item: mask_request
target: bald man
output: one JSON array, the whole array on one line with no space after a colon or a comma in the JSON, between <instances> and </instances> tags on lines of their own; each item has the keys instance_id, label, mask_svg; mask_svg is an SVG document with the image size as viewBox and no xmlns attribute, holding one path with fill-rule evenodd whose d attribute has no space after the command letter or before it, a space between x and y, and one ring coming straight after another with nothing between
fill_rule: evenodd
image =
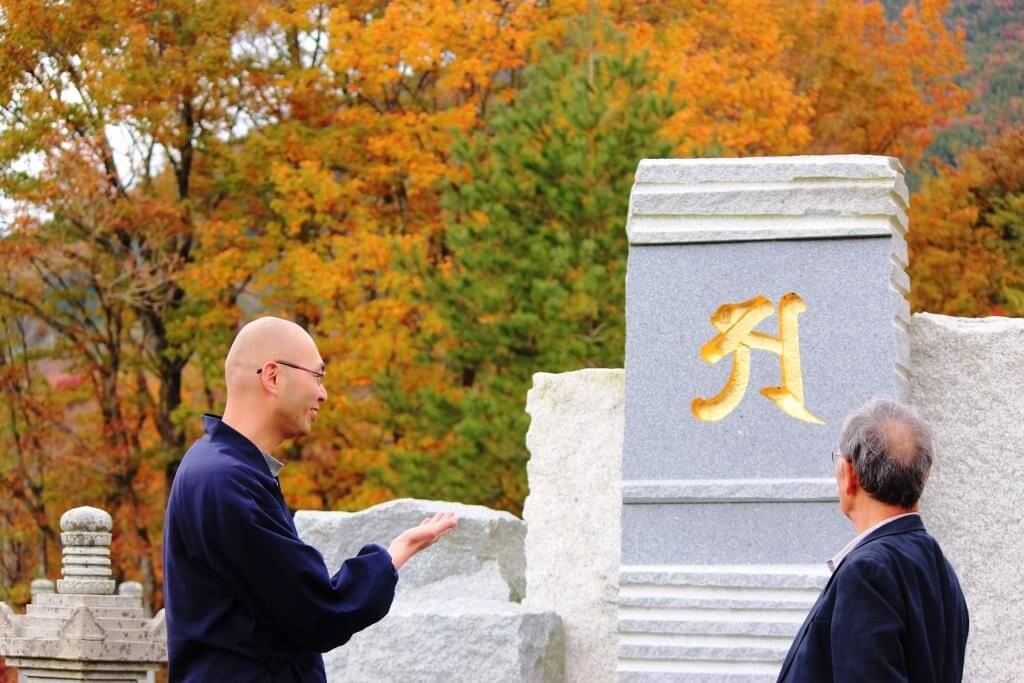
<instances>
[{"instance_id":1,"label":"bald man","mask_svg":"<svg viewBox=\"0 0 1024 683\"><path fill-rule=\"evenodd\" d=\"M917 506L934 459L929 428L914 409L890 400L874 399L849 416L842 427L839 446L833 453L840 508L859 534L826 563L833 574L794 640L777 680L789 683L855 683L893 681L912 683L952 683L961 681L969 622L967 606L954 570L924 526Z\"/></svg>"},{"instance_id":2,"label":"bald man","mask_svg":"<svg viewBox=\"0 0 1024 683\"><path fill-rule=\"evenodd\" d=\"M331 576L320 553L300 540L276 478L283 465L271 454L282 442L308 433L327 394L324 384L325 365L312 338L298 325L278 318L264 317L247 324L238 332L225 361L227 397L223 418L204 414L204 435L186 452L171 488L164 528L164 582L171 681L261 681L326 681L321 653L344 644L355 633L385 617L392 603L399 570L410 557L429 546L458 523L453 514L439 514L400 534L387 548L367 544Z\"/></svg>"}]
</instances>

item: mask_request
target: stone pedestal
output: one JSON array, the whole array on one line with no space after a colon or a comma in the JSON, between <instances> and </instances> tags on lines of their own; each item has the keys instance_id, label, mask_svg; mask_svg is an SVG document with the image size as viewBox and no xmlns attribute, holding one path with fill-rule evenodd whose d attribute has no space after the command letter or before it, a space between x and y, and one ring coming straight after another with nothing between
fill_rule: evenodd
<instances>
[{"instance_id":1,"label":"stone pedestal","mask_svg":"<svg viewBox=\"0 0 1024 683\"><path fill-rule=\"evenodd\" d=\"M154 673L166 659L166 629L163 610L150 620L144 613L141 584L133 582L122 583L118 591L111 575L109 553L112 524L109 514L96 508L82 507L67 511L60 520L63 549L63 578L54 583L43 578L32 583L32 598L25 615L17 615L4 603L0 603L0 652L9 666L19 669L19 683L52 683L66 680L141 683L154 680Z\"/></svg>"},{"instance_id":2,"label":"stone pedestal","mask_svg":"<svg viewBox=\"0 0 1024 683\"><path fill-rule=\"evenodd\" d=\"M826 580L825 561L854 533L837 510L831 455L844 414L874 395L907 397L909 354L905 232L907 192L899 162L885 157L832 156L736 159L646 160L640 163L630 201L624 444L622 466L622 531L618 666L619 680L772 680L802 618Z\"/></svg>"}]
</instances>

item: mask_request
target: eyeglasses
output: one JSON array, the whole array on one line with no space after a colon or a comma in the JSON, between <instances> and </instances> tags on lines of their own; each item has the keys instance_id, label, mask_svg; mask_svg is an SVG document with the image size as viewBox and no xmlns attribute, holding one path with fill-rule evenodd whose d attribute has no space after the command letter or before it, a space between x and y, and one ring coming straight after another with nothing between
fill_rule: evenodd
<instances>
[{"instance_id":1,"label":"eyeglasses","mask_svg":"<svg viewBox=\"0 0 1024 683\"><path fill-rule=\"evenodd\" d=\"M831 457L832 459L833 465L835 465L840 457L842 457L840 454L838 449L833 449L831 453Z\"/></svg>"},{"instance_id":2,"label":"eyeglasses","mask_svg":"<svg viewBox=\"0 0 1024 683\"><path fill-rule=\"evenodd\" d=\"M308 373L314 376L318 385L322 387L325 377L325 372L314 370L282 360L274 360L275 363L295 369L297 369ZM257 369L256 374L258 375L262 373L263 367Z\"/></svg>"}]
</instances>

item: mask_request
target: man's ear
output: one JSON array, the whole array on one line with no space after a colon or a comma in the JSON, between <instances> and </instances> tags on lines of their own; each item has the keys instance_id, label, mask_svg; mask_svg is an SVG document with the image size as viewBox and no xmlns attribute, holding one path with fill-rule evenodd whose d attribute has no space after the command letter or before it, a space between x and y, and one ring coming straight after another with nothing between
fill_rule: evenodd
<instances>
[{"instance_id":1,"label":"man's ear","mask_svg":"<svg viewBox=\"0 0 1024 683\"><path fill-rule=\"evenodd\" d=\"M853 496L860 487L856 471L851 460L843 458L842 465L844 477L843 480L844 492L849 496Z\"/></svg>"},{"instance_id":2,"label":"man's ear","mask_svg":"<svg viewBox=\"0 0 1024 683\"><path fill-rule=\"evenodd\" d=\"M268 362L263 366L259 376L260 380L265 391L276 396L279 392L279 368L277 364Z\"/></svg>"}]
</instances>

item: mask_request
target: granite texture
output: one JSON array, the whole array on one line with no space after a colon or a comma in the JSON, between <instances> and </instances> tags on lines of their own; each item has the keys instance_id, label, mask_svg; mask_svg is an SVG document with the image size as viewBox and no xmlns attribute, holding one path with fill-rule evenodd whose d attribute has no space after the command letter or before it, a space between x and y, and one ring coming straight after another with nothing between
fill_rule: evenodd
<instances>
[{"instance_id":1,"label":"granite texture","mask_svg":"<svg viewBox=\"0 0 1024 683\"><path fill-rule=\"evenodd\" d=\"M733 479L657 480L630 480L622 484L622 499L625 504L640 503L718 503L741 502L804 501L815 502L838 502L838 492L834 478L760 479Z\"/></svg>"},{"instance_id":2,"label":"granite texture","mask_svg":"<svg viewBox=\"0 0 1024 683\"><path fill-rule=\"evenodd\" d=\"M532 609L516 603L465 598L397 603L385 620L354 636L348 644L324 655L329 683L451 683L457 681L476 681L492 683L558 683L564 679L561 629L558 617L550 611Z\"/></svg>"},{"instance_id":3,"label":"granite texture","mask_svg":"<svg viewBox=\"0 0 1024 683\"><path fill-rule=\"evenodd\" d=\"M678 678L664 680L743 680L752 673L768 677L777 675L786 652L806 613L818 596L829 576L821 564L814 566L786 565L691 565L623 567L620 575L619 646L618 680L645 680L641 677L657 671L665 675L670 672Z\"/></svg>"},{"instance_id":4,"label":"granite texture","mask_svg":"<svg viewBox=\"0 0 1024 683\"><path fill-rule=\"evenodd\" d=\"M330 571L335 572L346 558L355 556L364 544L376 543L386 548L394 537L437 512L452 511L459 515L459 526L435 545L411 559L402 569L396 595L406 599L452 597L466 597L519 602L525 591L524 564L524 541L526 530L524 522L508 512L492 510L485 507L435 501L400 499L354 513L339 512L297 511L294 521L301 538L321 552Z\"/></svg>"},{"instance_id":5,"label":"granite texture","mask_svg":"<svg viewBox=\"0 0 1024 683\"><path fill-rule=\"evenodd\" d=\"M301 538L321 552L331 572L371 541L386 546L393 537L438 511L455 511L459 516L459 526L433 546L410 560L402 569L392 610L382 621L354 636L347 644L324 655L329 682L447 683L451 681L528 681L538 683L557 683L563 680L563 648L560 619L553 611L520 605L525 588L524 523L511 514L482 507L432 501L405 499L379 505L356 513L299 511L294 518Z\"/></svg>"},{"instance_id":6,"label":"granite texture","mask_svg":"<svg viewBox=\"0 0 1024 683\"><path fill-rule=\"evenodd\" d=\"M6 604L0 603L0 653L9 665L18 669L21 681L92 680L140 682L153 680L153 673L167 657L165 616L163 610L150 620L143 609L141 584L126 581L120 595L114 595L116 583L112 578L109 555L112 521L105 511L88 507L69 510L61 518L63 553L62 575L69 577L54 582L39 578L31 583L32 599L24 615L15 615Z\"/></svg>"},{"instance_id":7,"label":"granite texture","mask_svg":"<svg viewBox=\"0 0 1024 683\"><path fill-rule=\"evenodd\" d=\"M898 159L890 156L854 155L819 155L740 158L646 159L640 162L635 177L636 184L669 184L685 186L714 185L724 183L752 183L757 185L781 183L812 183L832 180L847 181L884 181L886 187L890 187L906 201L909 195L902 177L903 169Z\"/></svg>"},{"instance_id":8,"label":"granite texture","mask_svg":"<svg viewBox=\"0 0 1024 683\"><path fill-rule=\"evenodd\" d=\"M902 235L906 230L908 192L899 162L895 158L852 155L835 156L767 157L740 159L647 159L639 163L629 205L628 235L631 245L766 240Z\"/></svg>"},{"instance_id":9,"label":"granite texture","mask_svg":"<svg viewBox=\"0 0 1024 683\"><path fill-rule=\"evenodd\" d=\"M841 515L833 502L786 502L757 503L659 504L632 504L623 506L622 529L622 565L675 564L756 564L760 563L799 564L823 564L847 541L855 535L848 521Z\"/></svg>"},{"instance_id":10,"label":"granite texture","mask_svg":"<svg viewBox=\"0 0 1024 683\"><path fill-rule=\"evenodd\" d=\"M777 567L802 566L796 574L812 573L854 534L836 507L831 455L844 415L875 395L908 395L910 346L906 239L908 193L899 161L889 157L846 156L735 159L645 160L639 165L629 204L626 321L625 429L623 451L621 571L675 572L680 565L706 567L711 580L736 573L729 567L750 566L755 585L741 588L654 585L620 594L620 617L634 611L629 632L620 630L617 669L622 680L764 680L775 671L791 640L790 626L756 624L756 613L784 613L797 624L809 605L809 597L771 587ZM787 367L799 360L804 399L776 388L783 384L779 342L782 298L798 307L798 353L788 346ZM723 626L677 624L658 632L665 617L702 614L704 623L717 611L732 611L745 636L722 635ZM735 341L712 340L731 327L763 335L733 354ZM734 305L746 302L768 316L751 329ZM741 391L738 402L713 400L729 383ZM749 358L749 382L744 382L740 358Z\"/></svg>"},{"instance_id":11,"label":"granite texture","mask_svg":"<svg viewBox=\"0 0 1024 683\"><path fill-rule=\"evenodd\" d=\"M81 531L90 532L110 532L113 525L112 518L106 511L93 507L83 506L68 510L60 518L60 527L62 531L67 532Z\"/></svg>"},{"instance_id":12,"label":"granite texture","mask_svg":"<svg viewBox=\"0 0 1024 683\"><path fill-rule=\"evenodd\" d=\"M621 503L619 489L624 410L624 371L591 369L561 374L536 373L525 408L532 418L526 440L531 455L527 467L530 492L523 507L526 524L526 605L556 611L563 621L565 636L565 679L571 683L598 683L614 681L616 605L619 557Z\"/></svg>"},{"instance_id":13,"label":"granite texture","mask_svg":"<svg viewBox=\"0 0 1024 683\"><path fill-rule=\"evenodd\" d=\"M978 683L1024 681L1024 514L1024 463L1020 446L1024 441L1024 320L1000 318L971 320L919 313L913 317L912 332L914 363L912 382L914 401L933 427L937 456L922 499L922 513L927 526L958 573L968 604L971 620L964 679Z\"/></svg>"},{"instance_id":14,"label":"granite texture","mask_svg":"<svg viewBox=\"0 0 1024 683\"><path fill-rule=\"evenodd\" d=\"M627 285L626 411L623 475L625 479L778 478L832 476L831 451L843 416L872 396L897 394L894 367L897 361L894 319L900 306L899 294L889 286L891 241L883 238L833 240L675 245L631 248ZM799 316L799 343L807 408L827 423L822 426L799 421L783 413L757 390L780 384L779 356L755 348L752 352L750 382L740 406L719 422L700 422L691 414L690 403L696 397L711 397L724 386L733 360L729 357L708 366L697 353L717 332L708 319L720 304L745 301L760 293L777 305L781 295L795 290L805 301L808 309ZM755 329L777 335L778 316L774 314Z\"/></svg>"}]
</instances>

